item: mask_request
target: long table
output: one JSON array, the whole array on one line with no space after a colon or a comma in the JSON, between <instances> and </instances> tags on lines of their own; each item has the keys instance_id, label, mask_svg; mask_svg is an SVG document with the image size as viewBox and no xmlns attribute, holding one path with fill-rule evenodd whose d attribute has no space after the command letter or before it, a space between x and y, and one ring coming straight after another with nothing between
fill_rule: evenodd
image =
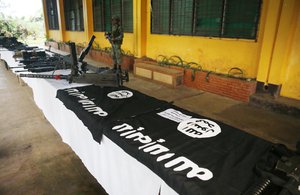
<instances>
[{"instance_id":1,"label":"long table","mask_svg":"<svg viewBox=\"0 0 300 195\"><path fill-rule=\"evenodd\" d=\"M61 136L63 142L67 143L80 158L89 171L93 175L109 194L147 195L159 194L163 195L184 194L192 195L201 194L240 194L252 184L257 178L253 171L255 164L272 144L222 123L187 111L171 104L145 95L137 91L125 87L117 88L102 88L85 84L70 84L66 81L24 78L22 79L32 88L34 99L37 105L43 112L45 116ZM16 66L15 62L11 60L12 52L2 52L2 58L7 59L9 66ZM68 74L70 70L62 70L56 73ZM127 96L123 100L120 96Z\"/></svg>"},{"instance_id":2,"label":"long table","mask_svg":"<svg viewBox=\"0 0 300 195\"><path fill-rule=\"evenodd\" d=\"M109 195L156 195L160 193L162 195L176 195L177 193L171 188L159 177L144 165L122 150L119 146L104 135L103 135L101 144L94 140L90 131L74 113L66 108L61 101L56 98L57 90L81 86L87 86L87 84L70 84L66 81L62 80L49 80L41 79L23 78L23 80L32 90L35 103L40 108L47 119L60 135L63 142L69 145L78 156L89 171L97 180ZM12 57L14 52L6 51L1 51L1 59L4 59L10 67L14 67L19 64ZM60 70L56 73L69 74L69 70ZM21 69L12 69L19 70Z\"/></svg>"}]
</instances>

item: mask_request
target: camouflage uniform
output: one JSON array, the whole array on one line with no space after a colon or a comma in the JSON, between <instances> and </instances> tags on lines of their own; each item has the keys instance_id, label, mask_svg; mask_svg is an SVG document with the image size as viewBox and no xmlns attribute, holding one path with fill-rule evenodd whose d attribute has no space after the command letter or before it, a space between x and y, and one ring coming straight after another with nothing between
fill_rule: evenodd
<instances>
[{"instance_id":1,"label":"camouflage uniform","mask_svg":"<svg viewBox=\"0 0 300 195\"><path fill-rule=\"evenodd\" d=\"M112 49L111 53L114 63L114 69L120 68L122 61L121 47L123 40L123 31L122 27L118 24L116 24L112 26L111 39L112 39L111 41Z\"/></svg>"}]
</instances>

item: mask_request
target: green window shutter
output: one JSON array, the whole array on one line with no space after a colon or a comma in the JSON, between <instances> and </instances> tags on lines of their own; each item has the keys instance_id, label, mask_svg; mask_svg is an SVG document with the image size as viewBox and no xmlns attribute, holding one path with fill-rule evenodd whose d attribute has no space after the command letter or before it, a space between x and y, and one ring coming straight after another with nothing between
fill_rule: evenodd
<instances>
[{"instance_id":1,"label":"green window shutter","mask_svg":"<svg viewBox=\"0 0 300 195\"><path fill-rule=\"evenodd\" d=\"M170 22L169 24L170 18L170 1L168 0L152 0L151 8L152 12L151 25L151 29L152 33L161 34L169 34L170 26Z\"/></svg>"},{"instance_id":2,"label":"green window shutter","mask_svg":"<svg viewBox=\"0 0 300 195\"><path fill-rule=\"evenodd\" d=\"M189 35L192 34L193 20L193 0L173 0L172 3L172 13L171 15L172 19L171 30L171 34L185 35Z\"/></svg>"},{"instance_id":3,"label":"green window shutter","mask_svg":"<svg viewBox=\"0 0 300 195\"><path fill-rule=\"evenodd\" d=\"M207 36L216 37L220 36L221 32L222 19L223 7L223 0L196 0L195 5L195 27L194 31L195 35Z\"/></svg>"},{"instance_id":4,"label":"green window shutter","mask_svg":"<svg viewBox=\"0 0 300 195\"><path fill-rule=\"evenodd\" d=\"M70 7L69 4L69 0L65 0L63 1L64 5L64 9L65 23L66 30L70 30L70 24L69 26L70 17L69 19L70 13L69 14L70 10L69 12Z\"/></svg>"},{"instance_id":5,"label":"green window shutter","mask_svg":"<svg viewBox=\"0 0 300 195\"><path fill-rule=\"evenodd\" d=\"M121 13L121 0L111 0L111 10L112 16L117 16L121 17L122 16Z\"/></svg>"},{"instance_id":6,"label":"green window shutter","mask_svg":"<svg viewBox=\"0 0 300 195\"><path fill-rule=\"evenodd\" d=\"M58 18L58 13L57 9L56 0L47 0L46 3L47 12L48 20L48 28L51 30L57 30L59 29Z\"/></svg>"},{"instance_id":7,"label":"green window shutter","mask_svg":"<svg viewBox=\"0 0 300 195\"><path fill-rule=\"evenodd\" d=\"M261 2L260 0L227 0L226 8L225 9L224 28L223 37L236 38L256 39L257 28L259 19L260 8Z\"/></svg>"},{"instance_id":8,"label":"green window shutter","mask_svg":"<svg viewBox=\"0 0 300 195\"><path fill-rule=\"evenodd\" d=\"M111 31L111 1L109 0L104 0L104 31L108 32Z\"/></svg>"},{"instance_id":9,"label":"green window shutter","mask_svg":"<svg viewBox=\"0 0 300 195\"><path fill-rule=\"evenodd\" d=\"M102 12L103 4L103 0L93 0L93 17L94 27L94 31L103 31L103 10Z\"/></svg>"},{"instance_id":10,"label":"green window shutter","mask_svg":"<svg viewBox=\"0 0 300 195\"><path fill-rule=\"evenodd\" d=\"M80 31L84 31L84 27L83 14L83 5L82 0L78 0L77 7L78 5L77 10L77 21L76 26L77 24L77 28L76 30Z\"/></svg>"},{"instance_id":11,"label":"green window shutter","mask_svg":"<svg viewBox=\"0 0 300 195\"><path fill-rule=\"evenodd\" d=\"M66 30L75 31L84 31L83 13L83 9L82 0L77 0L73 1L69 0L64 0L64 10L65 20Z\"/></svg>"},{"instance_id":12,"label":"green window shutter","mask_svg":"<svg viewBox=\"0 0 300 195\"><path fill-rule=\"evenodd\" d=\"M124 32L133 32L133 0L123 0L123 5L123 9L122 24Z\"/></svg>"},{"instance_id":13,"label":"green window shutter","mask_svg":"<svg viewBox=\"0 0 300 195\"><path fill-rule=\"evenodd\" d=\"M215 37L242 38L255 39L256 37L260 13L261 0L151 0L151 32L155 34L168 34L193 35Z\"/></svg>"}]
</instances>

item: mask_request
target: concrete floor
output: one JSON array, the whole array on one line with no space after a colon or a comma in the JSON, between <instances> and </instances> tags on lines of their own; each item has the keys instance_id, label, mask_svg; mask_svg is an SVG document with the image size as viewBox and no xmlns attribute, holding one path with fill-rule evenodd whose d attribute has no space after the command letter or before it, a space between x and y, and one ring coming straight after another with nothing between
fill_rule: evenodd
<instances>
[{"instance_id":1,"label":"concrete floor","mask_svg":"<svg viewBox=\"0 0 300 195\"><path fill-rule=\"evenodd\" d=\"M29 87L20 85L15 75L0 66L0 120L0 194L97 194L101 195L105 193L96 180L92 177L76 155L66 144L62 143L61 139L48 121L44 118L42 113L36 106L32 98L32 94ZM291 148L295 148L295 144L300 138L300 119L290 116L276 113L252 107L247 104L206 92L191 89L184 87L179 87L174 89L137 78L135 78L131 75L130 82L125 84L127 86L159 99L170 101L174 101L175 105L197 113L223 122L273 142L286 144Z\"/></svg>"},{"instance_id":2,"label":"concrete floor","mask_svg":"<svg viewBox=\"0 0 300 195\"><path fill-rule=\"evenodd\" d=\"M19 84L16 76L10 72L5 70L4 66L0 66L0 71L0 195L35 194L33 195L42 194L90 194L105 195L105 192L95 179L88 171L76 155L68 145L64 144L56 131L44 117L42 113L36 106L32 97L32 93L30 88Z\"/></svg>"},{"instance_id":3,"label":"concrete floor","mask_svg":"<svg viewBox=\"0 0 300 195\"><path fill-rule=\"evenodd\" d=\"M210 93L189 88L182 86L175 89L170 88L137 78L131 77L130 82L126 85L132 88L140 91L148 95L167 101L173 101L175 105L188 110L199 114L225 123L274 143L281 143L287 145L290 149L295 149L297 141L300 141L300 118L288 115L277 113L251 106L246 103L241 102L228 98Z\"/></svg>"}]
</instances>

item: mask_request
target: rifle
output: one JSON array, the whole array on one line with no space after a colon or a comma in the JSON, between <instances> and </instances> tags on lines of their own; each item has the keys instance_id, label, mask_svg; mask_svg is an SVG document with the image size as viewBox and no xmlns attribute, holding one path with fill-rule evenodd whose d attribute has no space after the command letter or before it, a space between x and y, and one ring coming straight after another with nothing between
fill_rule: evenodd
<instances>
[{"instance_id":1,"label":"rifle","mask_svg":"<svg viewBox=\"0 0 300 195\"><path fill-rule=\"evenodd\" d=\"M2 34L1 32L0 37L0 46L4 47L5 48L6 48L11 51L18 50L26 50L36 48L38 47L30 47L18 41L16 37L6 37L3 32Z\"/></svg>"},{"instance_id":2,"label":"rifle","mask_svg":"<svg viewBox=\"0 0 300 195\"><path fill-rule=\"evenodd\" d=\"M117 71L117 72L112 69L108 68L100 68L94 73L87 73L88 69L92 65L89 65L85 62L83 60L88 53L90 49L95 38L95 36L92 36L87 47L82 51L77 61L77 57L75 43L73 42L69 43L71 54L71 73L68 75L58 75L36 74L20 74L20 77L39 78L51 79L55 79L59 80L62 79L67 80L71 83L89 83L97 85L103 87L109 86L110 87L118 87L123 85L123 81L129 81L128 71Z\"/></svg>"},{"instance_id":3,"label":"rifle","mask_svg":"<svg viewBox=\"0 0 300 195\"><path fill-rule=\"evenodd\" d=\"M29 72L27 71L34 72L44 72L62 69L65 69L70 68L71 64L70 60L70 56L64 56L57 54L52 55L54 56L45 56L47 57L40 56L27 59L25 59L17 60L22 64L18 64L18 66L14 66L12 67L6 66L7 70L12 69L18 68L22 68L25 70L18 70L14 72Z\"/></svg>"},{"instance_id":4,"label":"rifle","mask_svg":"<svg viewBox=\"0 0 300 195\"><path fill-rule=\"evenodd\" d=\"M36 73L45 72L58 70L59 69L54 66L42 66L44 67L39 67L29 68L22 70L18 70L14 71L15 73L22 72L29 72Z\"/></svg>"},{"instance_id":5,"label":"rifle","mask_svg":"<svg viewBox=\"0 0 300 195\"><path fill-rule=\"evenodd\" d=\"M259 181L251 186L243 195L300 195L300 147L297 152L289 150L283 145L277 145L272 147L268 154L263 157L256 165L255 170L259 177Z\"/></svg>"}]
</instances>

